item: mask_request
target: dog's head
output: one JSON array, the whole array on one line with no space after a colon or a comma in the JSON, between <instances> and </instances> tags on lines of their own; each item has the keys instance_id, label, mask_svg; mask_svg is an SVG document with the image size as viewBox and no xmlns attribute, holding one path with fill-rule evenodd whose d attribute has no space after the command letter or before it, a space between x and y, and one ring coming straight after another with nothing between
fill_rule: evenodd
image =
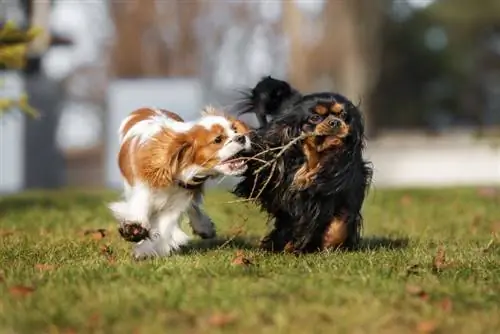
<instances>
[{"instance_id":1,"label":"dog's head","mask_svg":"<svg viewBox=\"0 0 500 334\"><path fill-rule=\"evenodd\" d=\"M208 177L220 175L236 176L244 173L247 168L244 160L236 158L238 154L250 148L249 128L241 121L226 115L209 106L203 112L203 116L188 130L178 135L178 146L180 149L178 156L183 162L177 176L178 180L188 183Z\"/></svg>"},{"instance_id":2,"label":"dog's head","mask_svg":"<svg viewBox=\"0 0 500 334\"><path fill-rule=\"evenodd\" d=\"M241 175L248 168L243 160L236 157L240 152L250 149L249 128L241 121L217 111L213 108L209 107L204 110L201 118L193 122L185 122L171 117L159 111L154 110L131 116L134 123L126 133L122 135L123 140L119 158L122 171L126 178L129 171L143 181L156 188L166 187L174 182L178 182L191 186L202 184L208 178L220 175ZM129 161L133 161L133 165L128 165Z\"/></svg>"},{"instance_id":3,"label":"dog's head","mask_svg":"<svg viewBox=\"0 0 500 334\"><path fill-rule=\"evenodd\" d=\"M357 150L362 148L364 135L364 127L361 113L349 100L340 94L332 93L318 93L306 95L302 100L296 107L297 113L302 114L302 119L300 123L301 130L308 134L312 134L309 144L314 146L318 153L327 152L340 149ZM297 116L295 116L294 123L296 122Z\"/></svg>"}]
</instances>

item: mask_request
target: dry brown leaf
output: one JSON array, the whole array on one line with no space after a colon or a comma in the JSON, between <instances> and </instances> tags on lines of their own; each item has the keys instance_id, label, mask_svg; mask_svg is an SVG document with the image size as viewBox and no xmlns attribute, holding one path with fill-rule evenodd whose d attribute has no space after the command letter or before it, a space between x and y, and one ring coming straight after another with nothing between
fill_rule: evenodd
<instances>
[{"instance_id":1,"label":"dry brown leaf","mask_svg":"<svg viewBox=\"0 0 500 334\"><path fill-rule=\"evenodd\" d=\"M47 271L52 270L56 268L56 265L46 264L35 264L34 268L40 271Z\"/></svg>"},{"instance_id":2,"label":"dry brown leaf","mask_svg":"<svg viewBox=\"0 0 500 334\"><path fill-rule=\"evenodd\" d=\"M450 298L444 298L440 303L440 308L446 312L450 312L452 309L452 302Z\"/></svg>"},{"instance_id":3,"label":"dry brown leaf","mask_svg":"<svg viewBox=\"0 0 500 334\"><path fill-rule=\"evenodd\" d=\"M87 230L83 232L84 236L90 236L95 240L100 240L107 236L107 230L105 229L94 229L92 230Z\"/></svg>"},{"instance_id":4,"label":"dry brown leaf","mask_svg":"<svg viewBox=\"0 0 500 334\"><path fill-rule=\"evenodd\" d=\"M245 257L242 251L237 251L236 256L233 260L232 263L234 265L242 265L246 266L251 265L253 264L251 260L249 258Z\"/></svg>"},{"instance_id":5,"label":"dry brown leaf","mask_svg":"<svg viewBox=\"0 0 500 334\"><path fill-rule=\"evenodd\" d=\"M409 195L405 195L401 197L400 201L401 205L406 206L408 206L412 204L413 200L411 196Z\"/></svg>"},{"instance_id":6,"label":"dry brown leaf","mask_svg":"<svg viewBox=\"0 0 500 334\"><path fill-rule=\"evenodd\" d=\"M18 285L14 285L9 288L9 292L14 296L19 296L24 297L29 295L35 291L35 289L34 287Z\"/></svg>"},{"instance_id":7,"label":"dry brown leaf","mask_svg":"<svg viewBox=\"0 0 500 334\"><path fill-rule=\"evenodd\" d=\"M10 236L14 234L14 231L8 230L2 230L4 229L0 230L0 237L5 237Z\"/></svg>"},{"instance_id":8,"label":"dry brown leaf","mask_svg":"<svg viewBox=\"0 0 500 334\"><path fill-rule=\"evenodd\" d=\"M416 285L409 284L406 286L406 290L409 295L417 297L421 299L422 300L427 301L429 298L429 296L427 292L421 287Z\"/></svg>"},{"instance_id":9,"label":"dry brown leaf","mask_svg":"<svg viewBox=\"0 0 500 334\"><path fill-rule=\"evenodd\" d=\"M434 256L432 267L433 271L439 271L447 267L448 265L446 262L446 258L444 248L440 246L437 251L435 257Z\"/></svg>"},{"instance_id":10,"label":"dry brown leaf","mask_svg":"<svg viewBox=\"0 0 500 334\"><path fill-rule=\"evenodd\" d=\"M417 331L420 333L434 333L437 329L437 325L435 321L430 320L428 321L423 321L417 324Z\"/></svg>"},{"instance_id":11,"label":"dry brown leaf","mask_svg":"<svg viewBox=\"0 0 500 334\"><path fill-rule=\"evenodd\" d=\"M232 314L218 313L214 313L209 317L208 321L209 325L216 327L223 327L228 325L232 323L236 320L236 317Z\"/></svg>"}]
</instances>

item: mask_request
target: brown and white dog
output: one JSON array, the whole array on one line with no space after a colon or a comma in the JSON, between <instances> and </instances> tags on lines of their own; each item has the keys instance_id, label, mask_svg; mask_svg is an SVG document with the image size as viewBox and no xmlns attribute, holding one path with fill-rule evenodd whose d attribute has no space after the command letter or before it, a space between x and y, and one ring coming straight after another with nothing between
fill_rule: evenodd
<instances>
[{"instance_id":1,"label":"brown and white dog","mask_svg":"<svg viewBox=\"0 0 500 334\"><path fill-rule=\"evenodd\" d=\"M250 149L249 128L242 122L208 107L202 113L202 117L196 121L186 122L177 114L162 109L142 108L134 111L122 122L119 130L120 146L118 162L124 182L124 200L110 204L109 208L122 226L131 222L139 224L142 228L148 231L149 236L136 244L133 255L137 258L156 256L167 256L187 243L189 238L179 225L182 214L187 213L193 232L205 238L215 237L215 229L211 220L201 209L204 182L208 179L224 175L238 176L245 172L247 167L243 161L233 157L242 151Z\"/></svg>"}]
</instances>

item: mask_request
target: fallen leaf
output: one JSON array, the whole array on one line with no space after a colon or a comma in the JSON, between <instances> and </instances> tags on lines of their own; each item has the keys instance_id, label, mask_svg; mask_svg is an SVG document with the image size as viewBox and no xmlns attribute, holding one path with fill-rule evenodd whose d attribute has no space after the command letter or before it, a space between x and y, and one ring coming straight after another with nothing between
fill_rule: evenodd
<instances>
[{"instance_id":1,"label":"fallen leaf","mask_svg":"<svg viewBox=\"0 0 500 334\"><path fill-rule=\"evenodd\" d=\"M100 240L104 238L107 234L107 230L105 229L96 229L94 230L88 230L84 231L84 236L88 236L90 235L93 239L98 240Z\"/></svg>"},{"instance_id":2,"label":"fallen leaf","mask_svg":"<svg viewBox=\"0 0 500 334\"><path fill-rule=\"evenodd\" d=\"M47 271L55 269L56 267L55 265L47 264L35 264L35 269L36 269L40 271Z\"/></svg>"},{"instance_id":3,"label":"fallen leaf","mask_svg":"<svg viewBox=\"0 0 500 334\"><path fill-rule=\"evenodd\" d=\"M437 329L437 325L435 321L423 321L417 324L417 331L420 333L434 333Z\"/></svg>"},{"instance_id":4,"label":"fallen leaf","mask_svg":"<svg viewBox=\"0 0 500 334\"><path fill-rule=\"evenodd\" d=\"M244 265L246 266L251 265L253 264L251 260L249 258L245 257L242 251L237 251L236 256L233 260L232 263L234 265Z\"/></svg>"},{"instance_id":5,"label":"fallen leaf","mask_svg":"<svg viewBox=\"0 0 500 334\"><path fill-rule=\"evenodd\" d=\"M447 267L446 258L444 248L440 246L437 251L435 256L433 260L432 269L436 272L441 270Z\"/></svg>"},{"instance_id":6,"label":"fallen leaf","mask_svg":"<svg viewBox=\"0 0 500 334\"><path fill-rule=\"evenodd\" d=\"M23 296L21 297L27 296L34 292L36 288L32 287L19 285L14 285L16 286L12 286L9 288L9 292L14 296Z\"/></svg>"},{"instance_id":7,"label":"fallen leaf","mask_svg":"<svg viewBox=\"0 0 500 334\"><path fill-rule=\"evenodd\" d=\"M14 231L8 230L0 230L0 237L5 237L10 236L14 234Z\"/></svg>"},{"instance_id":8,"label":"fallen leaf","mask_svg":"<svg viewBox=\"0 0 500 334\"><path fill-rule=\"evenodd\" d=\"M213 314L212 314L208 320L209 325L216 327L223 327L232 323L236 320L236 318L233 314L215 313Z\"/></svg>"},{"instance_id":9,"label":"fallen leaf","mask_svg":"<svg viewBox=\"0 0 500 334\"><path fill-rule=\"evenodd\" d=\"M444 298L440 303L440 308L444 310L446 312L450 312L452 309L452 302L450 298Z\"/></svg>"},{"instance_id":10,"label":"fallen leaf","mask_svg":"<svg viewBox=\"0 0 500 334\"><path fill-rule=\"evenodd\" d=\"M409 295L417 297L421 299L422 300L426 301L429 299L429 295L428 294L422 287L415 285L408 284L406 287L406 290Z\"/></svg>"},{"instance_id":11,"label":"fallen leaf","mask_svg":"<svg viewBox=\"0 0 500 334\"><path fill-rule=\"evenodd\" d=\"M400 201L401 205L406 206L408 206L412 204L413 200L411 196L409 195L405 195L401 197Z\"/></svg>"}]
</instances>

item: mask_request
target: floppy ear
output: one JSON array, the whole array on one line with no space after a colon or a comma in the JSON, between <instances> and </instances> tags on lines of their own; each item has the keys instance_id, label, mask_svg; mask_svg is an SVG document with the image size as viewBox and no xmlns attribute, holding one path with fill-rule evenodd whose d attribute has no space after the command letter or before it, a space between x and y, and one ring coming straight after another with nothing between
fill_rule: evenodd
<instances>
[{"instance_id":1,"label":"floppy ear","mask_svg":"<svg viewBox=\"0 0 500 334\"><path fill-rule=\"evenodd\" d=\"M161 188L169 186L174 182L179 173L193 161L193 152L192 141L186 134L164 131L155 136L140 148L138 156L137 171L142 181L147 183L151 188Z\"/></svg>"}]
</instances>

